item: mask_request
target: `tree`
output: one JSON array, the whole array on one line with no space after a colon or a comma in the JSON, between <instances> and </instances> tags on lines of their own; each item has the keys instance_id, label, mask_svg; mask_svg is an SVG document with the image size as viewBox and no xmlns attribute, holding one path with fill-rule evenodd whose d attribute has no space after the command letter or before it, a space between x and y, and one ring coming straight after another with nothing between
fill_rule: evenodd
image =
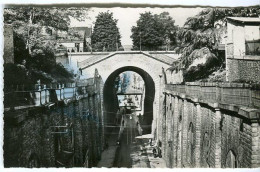
<instances>
[{"instance_id":1,"label":"tree","mask_svg":"<svg viewBox=\"0 0 260 172\"><path fill-rule=\"evenodd\" d=\"M192 81L205 78L206 77L215 70L220 70L225 68L225 57L224 53L219 53L216 48L219 43L221 42L226 31L226 17L258 17L259 13L259 8L250 7L246 8L242 8L208 8L203 10L196 15L187 19L183 27L178 29L176 38L177 38L178 45L175 49L176 52L181 54L179 61L181 62L171 69L178 69L177 66L186 69L184 77L184 81ZM204 65L206 66L199 66L191 68L189 67L195 59L202 56L197 54L202 54L211 58L208 59L211 60Z\"/></svg>"},{"instance_id":2,"label":"tree","mask_svg":"<svg viewBox=\"0 0 260 172\"><path fill-rule=\"evenodd\" d=\"M13 68L18 68L4 79L6 87L12 82L16 84L14 80L9 78L15 77L20 75L15 72L24 72L24 76L28 77L25 79L34 83L39 79L41 79L42 83L45 83L53 81L70 81L74 76L70 73L63 67L57 64L55 60L55 46L58 40L50 40L46 41L46 38L42 34L43 29L47 30L64 31L68 31L69 26L71 17L75 18L78 20L83 20L87 18L88 9L82 8L49 8L27 7L15 7L11 8L4 8L4 24L12 24L14 31L14 56L15 62L20 64L14 64ZM13 67L10 65L6 65L4 69L8 71L8 68ZM20 66L22 70L20 70Z\"/></svg>"},{"instance_id":3,"label":"tree","mask_svg":"<svg viewBox=\"0 0 260 172\"><path fill-rule=\"evenodd\" d=\"M113 14L111 11L111 13L107 11L107 12L100 12L96 18L95 25L93 31L92 38L91 36L92 47L94 51L116 51L121 45L121 36L119 32L119 30L117 26L117 20L113 18Z\"/></svg>"},{"instance_id":4,"label":"tree","mask_svg":"<svg viewBox=\"0 0 260 172\"><path fill-rule=\"evenodd\" d=\"M156 14L154 15L150 12L146 12L141 14L137 22L137 26L133 26L131 30L133 32L132 33L131 37L133 41L133 45L134 49L138 50L142 49L143 50L158 50L164 46L168 45L169 41L171 46L175 44L175 40L174 36L176 32L176 26L174 25L175 21L170 17L168 12L164 12L158 15Z\"/></svg>"},{"instance_id":5,"label":"tree","mask_svg":"<svg viewBox=\"0 0 260 172\"><path fill-rule=\"evenodd\" d=\"M61 31L68 31L70 23L70 18L74 18L80 21L86 20L87 16L88 9L84 8L49 8L27 7L16 7L12 8L4 8L4 23L8 24L12 24L15 32L23 38L26 43L26 47L31 55L34 49L39 48L38 45L41 45L43 40L41 34L42 29L48 30L52 28L56 31L60 30Z\"/></svg>"},{"instance_id":6,"label":"tree","mask_svg":"<svg viewBox=\"0 0 260 172\"><path fill-rule=\"evenodd\" d=\"M259 12L257 8L208 8L203 10L198 14L193 17L189 17L186 21L183 28L180 28L177 33L177 37L179 44L175 51L181 53L181 60L183 64L183 67L188 67L194 58L192 52L197 49L202 49L200 48L206 47L213 53L217 53L213 47L218 44L221 40L223 35L226 31L226 18L231 16L242 17L257 17Z\"/></svg>"}]
</instances>

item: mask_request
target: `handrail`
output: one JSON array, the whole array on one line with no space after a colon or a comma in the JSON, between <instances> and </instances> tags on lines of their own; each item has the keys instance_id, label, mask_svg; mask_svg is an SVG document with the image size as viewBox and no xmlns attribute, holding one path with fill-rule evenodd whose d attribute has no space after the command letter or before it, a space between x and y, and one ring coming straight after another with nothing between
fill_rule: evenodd
<instances>
[{"instance_id":1,"label":"handrail","mask_svg":"<svg viewBox=\"0 0 260 172\"><path fill-rule=\"evenodd\" d=\"M52 102L60 101L68 99L78 99L83 96L83 97L89 93L91 94L95 92L95 78L88 78L90 79L81 80L77 82L71 83L67 83L61 84L57 83L47 84L37 84L30 86L29 90L24 89L25 87L21 86L23 87L16 86L18 87L11 87L14 89L8 89L10 90L4 92L4 104L5 108L22 106L26 107L27 106L39 106L47 104ZM23 88L21 89L18 88Z\"/></svg>"}]
</instances>

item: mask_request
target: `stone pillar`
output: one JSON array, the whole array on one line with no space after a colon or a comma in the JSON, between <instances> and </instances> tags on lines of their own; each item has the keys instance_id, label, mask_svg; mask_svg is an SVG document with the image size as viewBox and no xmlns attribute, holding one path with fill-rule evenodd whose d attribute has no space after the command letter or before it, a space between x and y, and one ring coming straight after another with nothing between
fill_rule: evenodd
<instances>
[{"instance_id":1,"label":"stone pillar","mask_svg":"<svg viewBox=\"0 0 260 172\"><path fill-rule=\"evenodd\" d=\"M171 114L170 118L171 116L170 121L170 132L169 136L170 134L169 140L170 138L170 153L169 151L170 155L169 155L170 157L170 168L173 168L174 158L173 160L174 154L173 143L174 137L173 132L174 134L174 123L175 119L174 119L175 103L175 98L172 94L171 96L171 107L170 116Z\"/></svg>"},{"instance_id":2,"label":"stone pillar","mask_svg":"<svg viewBox=\"0 0 260 172\"><path fill-rule=\"evenodd\" d=\"M258 122L256 121L251 121L253 122L251 126L252 128L252 148L251 163L251 167L254 168L258 168L260 165L260 152L259 148L260 144L259 141L260 143L260 126Z\"/></svg>"},{"instance_id":3,"label":"stone pillar","mask_svg":"<svg viewBox=\"0 0 260 172\"><path fill-rule=\"evenodd\" d=\"M219 108L218 109L218 104L213 105L215 106L215 168L221 168L221 138L222 140L221 135L220 125L221 119L221 112Z\"/></svg>"},{"instance_id":4,"label":"stone pillar","mask_svg":"<svg viewBox=\"0 0 260 172\"><path fill-rule=\"evenodd\" d=\"M158 111L153 111L157 113L155 114L156 118L156 138L157 144L161 138L161 132L162 122L161 124L162 120L162 113L164 112L162 112L164 108L163 105L164 107L163 101L164 103L165 94L162 89L162 75L159 75L160 79L159 88L158 93L159 91L159 101L157 102L159 105ZM156 104L153 104L154 108L156 107ZM154 110L156 110L155 108Z\"/></svg>"},{"instance_id":5,"label":"stone pillar","mask_svg":"<svg viewBox=\"0 0 260 172\"><path fill-rule=\"evenodd\" d=\"M187 100L185 96L185 95L182 96L183 100L183 114L182 131L182 156L181 154L182 158L182 164L185 168L186 167L187 161L186 155L187 151L187 140L188 126L189 126L187 122L188 122L188 111Z\"/></svg>"},{"instance_id":6,"label":"stone pillar","mask_svg":"<svg viewBox=\"0 0 260 172\"><path fill-rule=\"evenodd\" d=\"M169 100L168 96L169 98L168 94L165 94L165 109L163 113L164 113L162 117L163 121L162 122L162 147L163 145L162 150L162 152L163 156L167 162L167 159L167 136L168 132L167 134L167 128L168 122L167 124L168 108L168 100L169 102L168 98Z\"/></svg>"},{"instance_id":7,"label":"stone pillar","mask_svg":"<svg viewBox=\"0 0 260 172\"><path fill-rule=\"evenodd\" d=\"M178 125L179 109L178 97L176 95L174 98L174 107L173 122L173 148L172 152L173 150L173 167L177 167L177 151L178 145L177 147L178 141L177 143L178 137L177 139Z\"/></svg>"},{"instance_id":8,"label":"stone pillar","mask_svg":"<svg viewBox=\"0 0 260 172\"><path fill-rule=\"evenodd\" d=\"M161 107L162 107L160 111L159 118L158 117L159 125L158 127L159 131L158 129L159 134L158 141L160 141L162 144L162 140L164 136L163 135L163 128L164 124L163 123L164 121L165 109L166 111L165 107L166 105L164 104L166 99L166 94L164 94L162 98L162 102Z\"/></svg>"},{"instance_id":9,"label":"stone pillar","mask_svg":"<svg viewBox=\"0 0 260 172\"><path fill-rule=\"evenodd\" d=\"M177 119L178 117L177 134L177 150L176 154L177 158L176 157L177 161L177 168L181 168L182 166L182 134L183 112L183 100L181 99L178 100L179 108L178 115Z\"/></svg>"},{"instance_id":10,"label":"stone pillar","mask_svg":"<svg viewBox=\"0 0 260 172\"><path fill-rule=\"evenodd\" d=\"M167 125L166 128L167 126L167 137L166 144L167 156L168 162L167 167L170 167L171 169L171 156L172 150L171 141L172 141L171 137L172 133L171 134L172 120L172 109L171 111L172 107L171 108L172 104L172 98L171 94L169 94L168 99L168 104L167 102L168 108L168 110L166 115L167 115L166 121Z\"/></svg>"},{"instance_id":11,"label":"stone pillar","mask_svg":"<svg viewBox=\"0 0 260 172\"><path fill-rule=\"evenodd\" d=\"M195 155L195 167L199 168L200 167L202 166L200 165L201 155L200 149L201 143L201 124L202 120L201 107L200 103L196 102L195 104L197 112L195 128L195 153L194 151Z\"/></svg>"}]
</instances>

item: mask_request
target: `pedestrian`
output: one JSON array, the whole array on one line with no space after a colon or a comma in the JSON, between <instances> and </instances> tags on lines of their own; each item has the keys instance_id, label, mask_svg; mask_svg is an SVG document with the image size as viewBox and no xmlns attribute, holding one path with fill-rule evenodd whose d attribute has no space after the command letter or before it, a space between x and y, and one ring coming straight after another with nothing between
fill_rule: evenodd
<instances>
[{"instance_id":1,"label":"pedestrian","mask_svg":"<svg viewBox=\"0 0 260 172\"><path fill-rule=\"evenodd\" d=\"M120 108L118 108L118 110L116 114L115 123L117 126L120 116Z\"/></svg>"}]
</instances>

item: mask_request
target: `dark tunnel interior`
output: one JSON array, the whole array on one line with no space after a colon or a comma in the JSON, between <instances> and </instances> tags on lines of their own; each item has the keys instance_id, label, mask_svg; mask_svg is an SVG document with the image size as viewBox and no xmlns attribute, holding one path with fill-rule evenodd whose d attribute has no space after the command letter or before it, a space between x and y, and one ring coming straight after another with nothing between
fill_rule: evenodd
<instances>
[{"instance_id":1,"label":"dark tunnel interior","mask_svg":"<svg viewBox=\"0 0 260 172\"><path fill-rule=\"evenodd\" d=\"M153 119L153 105L155 94L155 85L153 80L151 76L145 71L139 68L131 66L127 66L122 68L121 68L114 71L107 79L104 85L104 91L103 89L104 97L104 101L105 117L104 121L106 126L107 125L112 124L115 118L115 115L118 109L118 102L116 93L117 89L115 87L114 83L117 76L121 73L122 73L126 71L132 71L137 73L141 76L144 81L145 85L144 106L144 112L143 119L141 123L141 125L143 130L143 134L146 134L151 133L151 127ZM108 132L112 129L108 128L107 127L106 132Z\"/></svg>"}]
</instances>

